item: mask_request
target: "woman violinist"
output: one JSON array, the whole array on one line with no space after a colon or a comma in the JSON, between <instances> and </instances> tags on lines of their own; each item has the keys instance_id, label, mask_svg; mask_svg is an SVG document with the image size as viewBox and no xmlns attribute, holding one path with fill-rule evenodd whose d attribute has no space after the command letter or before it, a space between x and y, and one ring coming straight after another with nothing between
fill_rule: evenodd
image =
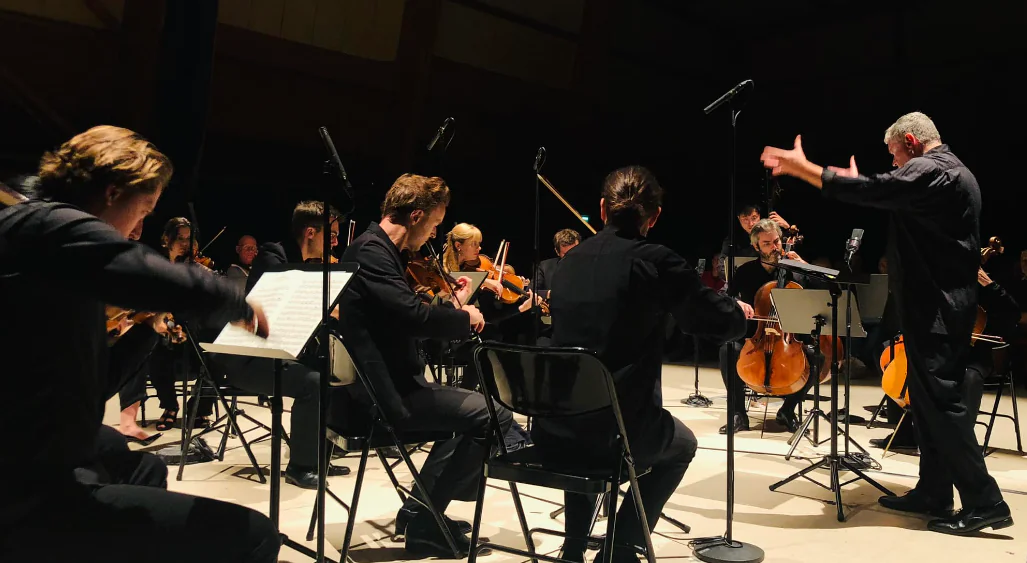
<instances>
[{"instance_id":1,"label":"woman violinist","mask_svg":"<svg viewBox=\"0 0 1027 563\"><path fill-rule=\"evenodd\" d=\"M488 257L480 254L482 238L481 231L473 225L466 223L458 223L447 235L446 246L443 256L443 267L448 273L490 270L494 272L499 266ZM500 329L500 323L515 318L531 309L533 294L530 289L512 290L517 294L511 304L509 297L504 302L504 292L508 297L511 292L510 285L490 275L483 283L478 295L479 308L486 321L486 332L491 326L493 331ZM522 330L521 323L508 324L502 325L502 332L508 337L515 337ZM512 268L507 271L504 266L503 277L509 278ZM525 326L530 332L530 323Z\"/></svg>"},{"instance_id":2,"label":"woman violinist","mask_svg":"<svg viewBox=\"0 0 1027 563\"><path fill-rule=\"evenodd\" d=\"M787 273L772 266L782 257L805 262L795 251L785 252L781 227L773 219L762 219L752 227L749 234L751 243L758 254L758 259L746 263L738 267L735 274L729 278L727 293L737 300L750 320L754 317L757 297L766 293L760 290L769 284L777 284L783 274L786 282L793 282L807 288L807 282L803 276ZM782 376L792 380L791 388L797 388L794 392L781 395L784 401L775 418L777 422L794 433L800 424L795 409L808 389L815 381L816 374L810 374L811 352L803 342L795 341L790 343L786 352L792 356L786 364L791 367L790 373L776 373L775 377ZM751 321L745 340L725 343L720 349L720 366L726 389L731 389L730 378L739 377L739 361L745 342L753 340L764 327L760 326L758 331L757 322ZM749 419L742 408L733 421L734 432L749 430ZM735 405L743 405L745 385L735 384ZM763 352L759 349L756 362L763 365ZM775 324L767 324L768 333L777 328ZM775 367L785 360L774 357ZM726 425L720 428L720 434L727 434ZM774 355L782 352L776 347Z\"/></svg>"},{"instance_id":3,"label":"woman violinist","mask_svg":"<svg viewBox=\"0 0 1027 563\"><path fill-rule=\"evenodd\" d=\"M160 401L160 407L165 410L156 423L156 429L163 432L172 429L176 423L179 407L176 382L180 380L187 381L192 373L197 373L200 368L198 359L180 339L165 339L155 347L148 364L149 377ZM186 262L190 251L191 223L184 217L171 218L166 224L161 239L163 253L172 263ZM200 402L195 427L202 428L209 426L209 417L212 413L213 400L205 399ZM197 267L208 267L205 265L197 262ZM132 393L132 390L126 389L122 393ZM128 399L122 395L123 402Z\"/></svg>"}]
</instances>

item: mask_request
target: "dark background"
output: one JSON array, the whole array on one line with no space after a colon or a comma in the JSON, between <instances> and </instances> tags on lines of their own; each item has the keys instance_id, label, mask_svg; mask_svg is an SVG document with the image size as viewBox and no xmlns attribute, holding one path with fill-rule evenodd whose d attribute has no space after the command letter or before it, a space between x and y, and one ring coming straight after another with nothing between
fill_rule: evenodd
<instances>
[{"instance_id":1,"label":"dark background","mask_svg":"<svg viewBox=\"0 0 1027 563\"><path fill-rule=\"evenodd\" d=\"M934 118L945 140L977 176L983 193L982 237L1000 235L1009 249L991 268L1006 279L1024 245L1018 172L1025 120L1023 93L1025 1L914 5L865 1L703 2L604 0L521 2L494 0L395 0L387 4L401 10L394 57L379 61L256 31L225 20L247 0L194 2L129 0L68 0L67 13L34 14L20 2L1 0L0 11L0 178L33 171L41 153L95 124L112 123L141 131L174 159L177 173L143 239L154 242L166 218L186 214L186 201L195 201L202 245L225 225L228 231L207 252L227 267L236 239L247 232L262 241L283 237L294 202L321 195L324 154L316 128L328 126L356 189L358 233L374 218L387 187L403 171L443 175L454 193L443 229L460 220L475 223L484 231L483 251L490 255L503 237L513 242L509 261L525 276L531 270L535 188L532 164L539 145L547 149L546 176L599 229L598 190L605 173L629 163L650 167L666 189L664 213L650 237L676 249L691 261L714 254L727 231L730 130L726 111L704 116L702 108L745 78L756 82L738 121L738 197L764 206L759 155L764 145L787 146L801 132L808 157L819 164L845 165L851 153L865 174L891 168L882 133L901 114L919 109ZM808 260L823 255L837 260L852 227L865 228L864 261L872 269L885 244L886 215L827 202L813 188L785 178L777 210L806 235L799 252ZM543 186L541 196L541 258L549 257L551 235L562 227L583 227ZM440 123L454 116L456 134L443 160L424 149ZM354 14L342 32L371 41L380 31L359 19L358 2L340 3ZM337 206L349 207L337 183L331 183L331 197ZM245 8L257 14L275 0L254 1ZM320 7L326 0L299 2Z\"/></svg>"}]
</instances>

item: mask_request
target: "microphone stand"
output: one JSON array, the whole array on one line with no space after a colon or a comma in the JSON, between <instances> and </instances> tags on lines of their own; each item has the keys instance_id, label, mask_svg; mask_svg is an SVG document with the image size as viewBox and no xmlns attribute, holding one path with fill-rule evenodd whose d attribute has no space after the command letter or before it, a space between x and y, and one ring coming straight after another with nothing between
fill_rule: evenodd
<instances>
[{"instance_id":1,"label":"microphone stand","mask_svg":"<svg viewBox=\"0 0 1027 563\"><path fill-rule=\"evenodd\" d=\"M544 147L540 147L537 152L533 168L535 175L534 191L535 195L534 224L534 253L533 276L531 284L533 296L532 301L533 331L533 343L538 344L541 321L541 309L536 298L538 290L538 284L541 261L540 256L540 187L539 180L542 168L546 159L546 151Z\"/></svg>"},{"instance_id":2,"label":"microphone stand","mask_svg":"<svg viewBox=\"0 0 1027 563\"><path fill-rule=\"evenodd\" d=\"M710 563L761 563L766 555L763 550L755 545L734 540L733 535L734 483L734 417L739 405L734 404L734 390L739 383L738 377L731 377L728 382L727 461L726 530L724 536L698 539L688 543L697 559ZM734 243L734 229L736 202L736 154L737 120L740 110L735 110L734 97L742 89L743 85L752 81L746 81L722 96L704 110L708 114L724 104L728 105L731 131L729 196L728 231L729 235L727 271L734 275L735 248Z\"/></svg>"}]
</instances>

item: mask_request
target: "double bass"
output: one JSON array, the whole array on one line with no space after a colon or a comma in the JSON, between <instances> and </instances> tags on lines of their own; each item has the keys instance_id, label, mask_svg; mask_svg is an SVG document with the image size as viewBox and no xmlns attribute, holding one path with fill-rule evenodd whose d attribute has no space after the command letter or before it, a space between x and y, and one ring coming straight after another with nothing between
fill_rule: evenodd
<instances>
[{"instance_id":1,"label":"double bass","mask_svg":"<svg viewBox=\"0 0 1027 563\"><path fill-rule=\"evenodd\" d=\"M901 407L906 408L910 402L907 381L908 365L904 345L904 339L902 335L897 335L881 355L879 363L883 373L882 380L882 390ZM987 315L984 309L978 304L975 322L971 336L971 346L980 341L1000 343L1004 340L1000 337L984 334L987 323ZM1004 246L998 237L990 237L987 247L981 248L981 267L985 264L992 255L1004 253Z\"/></svg>"}]
</instances>

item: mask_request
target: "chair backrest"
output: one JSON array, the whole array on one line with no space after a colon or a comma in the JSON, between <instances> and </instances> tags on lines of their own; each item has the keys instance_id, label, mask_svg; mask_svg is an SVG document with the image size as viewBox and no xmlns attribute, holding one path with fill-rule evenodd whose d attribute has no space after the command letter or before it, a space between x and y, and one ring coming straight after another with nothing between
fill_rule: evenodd
<instances>
[{"instance_id":1,"label":"chair backrest","mask_svg":"<svg viewBox=\"0 0 1027 563\"><path fill-rule=\"evenodd\" d=\"M358 378L355 365L348 351L339 338L334 334L329 336L330 346L330 352L333 369L332 374L334 380L330 383L334 386L343 386L350 385L356 382Z\"/></svg>"},{"instance_id":2,"label":"chair backrest","mask_svg":"<svg viewBox=\"0 0 1027 563\"><path fill-rule=\"evenodd\" d=\"M474 358L481 376L483 389L507 409L523 415L546 418L575 416L595 412L616 405L616 394L611 374L594 353L582 348L560 348L513 345L487 341L475 351Z\"/></svg>"},{"instance_id":3,"label":"chair backrest","mask_svg":"<svg viewBox=\"0 0 1027 563\"><path fill-rule=\"evenodd\" d=\"M999 344L994 345L991 349L992 358L994 370L994 374L999 375L1005 375L1009 373L1011 369L1012 358L1011 354L1010 345L1007 341Z\"/></svg>"}]
</instances>

